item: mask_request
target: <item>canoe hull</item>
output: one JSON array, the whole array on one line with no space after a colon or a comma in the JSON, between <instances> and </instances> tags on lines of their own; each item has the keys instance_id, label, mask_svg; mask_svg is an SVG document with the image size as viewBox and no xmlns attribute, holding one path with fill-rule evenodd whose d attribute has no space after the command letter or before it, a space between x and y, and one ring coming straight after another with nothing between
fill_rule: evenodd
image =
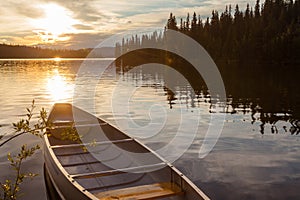
<instances>
[{"instance_id":1,"label":"canoe hull","mask_svg":"<svg viewBox=\"0 0 300 200\"><path fill-rule=\"evenodd\" d=\"M209 199L206 195L175 167L160 157L153 151L133 138L120 131L115 127L107 123L100 119L96 118L97 126L92 125L91 123L78 124L70 123L74 126L82 128L88 126L90 129L84 128L87 135L94 131L102 135L103 140L99 140L96 144L94 149L92 148L87 151L84 148L86 144L58 139L60 132L65 125L67 120L72 121L74 111L81 117L81 121L86 117L95 124L95 117L88 113L80 109L69 104L55 104L49 116L50 122L60 121L59 125L56 124L53 128L48 130L44 137L45 143L44 153L45 161L45 178L47 186L52 187L55 192L49 193L50 198L56 195L61 199L83 200L86 199L99 199L108 194L119 194L119 197L132 195L130 199L153 199L192 200ZM145 188L154 188L153 193L148 190L139 193L135 192ZM149 157L141 157L131 156L135 153L140 153ZM118 165L111 166L110 163L117 163ZM51 137L51 133L55 133L55 135ZM97 128L101 127L102 132ZM59 108L63 111L61 114ZM127 194L130 190L131 194Z\"/></svg>"}]
</instances>

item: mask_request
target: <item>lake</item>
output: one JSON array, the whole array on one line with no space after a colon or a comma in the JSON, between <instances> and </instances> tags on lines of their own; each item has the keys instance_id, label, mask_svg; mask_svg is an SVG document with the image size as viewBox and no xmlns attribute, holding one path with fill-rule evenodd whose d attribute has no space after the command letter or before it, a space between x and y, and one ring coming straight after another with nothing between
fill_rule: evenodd
<instances>
[{"instance_id":1,"label":"lake","mask_svg":"<svg viewBox=\"0 0 300 200\"><path fill-rule=\"evenodd\" d=\"M166 145L170 145L170 151L164 152L162 156L171 161L212 199L300 199L300 194L296 186L300 184L300 152L299 119L292 116L292 112L284 112L285 108L266 112L256 103L259 97L245 98L229 95L228 99L215 105L211 104L209 92L204 89L195 93L190 85L177 72L172 72L173 84L171 88L165 81L170 74L163 67L154 69L139 67L133 70L126 70L110 65L114 59L40 59L38 60L0 60L0 76L1 80L0 93L0 135L7 137L13 133L11 124L26 116L26 107L30 106L33 98L37 104L36 113L43 107L49 111L55 102L69 102L78 105L111 123L118 126L130 135L137 138L150 147L158 151ZM27 180L21 185L21 189L24 194L20 199L46 199L43 175L43 153L40 151L24 163L23 170L40 174L32 180ZM42 144L42 140L30 135L23 135L0 148L0 181L10 177L13 173L6 158L7 152L17 153L21 145L25 143L29 145ZM221 135L217 139L214 148L203 158L199 157L200 148L204 145L205 136L210 126L212 117L217 117L225 117ZM287 98L283 95L276 97L282 100Z\"/></svg>"}]
</instances>

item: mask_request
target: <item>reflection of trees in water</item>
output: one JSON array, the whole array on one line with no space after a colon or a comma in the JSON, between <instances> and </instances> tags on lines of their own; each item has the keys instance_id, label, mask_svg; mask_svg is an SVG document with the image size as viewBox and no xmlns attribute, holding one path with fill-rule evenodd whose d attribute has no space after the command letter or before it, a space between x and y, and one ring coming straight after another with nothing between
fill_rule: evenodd
<instances>
[{"instance_id":1,"label":"reflection of trees in water","mask_svg":"<svg viewBox=\"0 0 300 200\"><path fill-rule=\"evenodd\" d=\"M246 114L250 114L252 119L252 124L257 121L261 121L260 130L261 134L265 134L266 123L271 125L271 133L275 134L279 133L278 121L282 121L290 123L291 127L289 128L285 126L282 127L285 132L289 132L294 135L300 134L300 90L298 83L299 70L297 65L290 66L286 65L263 64L217 63L223 78L228 98L226 102L220 103L220 105L212 105L210 96L206 86L200 74L185 60L169 53L166 59L166 52L160 51L153 54L152 50L144 51L132 52L118 59L116 62L118 72L125 73L136 66L148 63L160 63L174 69L189 82L184 84L174 81L170 85L164 80L172 78L172 80L181 79L176 75L170 75L171 72L165 69L142 69L141 72L145 75L150 75L150 77L160 77L165 85L161 86L165 93L171 110L176 102L185 100L185 105L193 107L198 107L197 103L202 102L210 104L209 112L213 113L218 112L223 112L231 114L241 113ZM221 109L215 109L218 107L224 107ZM191 88L186 86L190 84Z\"/></svg>"},{"instance_id":2,"label":"reflection of trees in water","mask_svg":"<svg viewBox=\"0 0 300 200\"><path fill-rule=\"evenodd\" d=\"M168 88L164 86L164 88L163 86L164 90L166 93L168 104L170 105L170 109L172 109L174 104L177 104L174 102L178 99L175 97L175 93L171 90Z\"/></svg>"},{"instance_id":3,"label":"reflection of trees in water","mask_svg":"<svg viewBox=\"0 0 300 200\"><path fill-rule=\"evenodd\" d=\"M277 122L282 121L288 122L292 125L289 131L293 134L299 134L300 128L300 123L297 122L300 118L299 100L300 90L298 83L299 70L297 65L254 64L244 64L243 69L239 69L239 64L231 64L230 66L222 67L223 68L234 68L234 75L228 75L228 71L222 73L228 94L232 95L233 99L233 107L239 104L251 109L252 123L258 120L262 122L260 131L263 135L265 132L265 124L271 124L271 133L275 134L278 133ZM259 118L254 118L255 114L259 114ZM283 126L282 128L287 132L287 127Z\"/></svg>"},{"instance_id":4,"label":"reflection of trees in water","mask_svg":"<svg viewBox=\"0 0 300 200\"><path fill-rule=\"evenodd\" d=\"M292 126L290 129L291 134L293 135L294 134L298 135L300 132L300 120L298 120L292 119L290 122Z\"/></svg>"}]
</instances>

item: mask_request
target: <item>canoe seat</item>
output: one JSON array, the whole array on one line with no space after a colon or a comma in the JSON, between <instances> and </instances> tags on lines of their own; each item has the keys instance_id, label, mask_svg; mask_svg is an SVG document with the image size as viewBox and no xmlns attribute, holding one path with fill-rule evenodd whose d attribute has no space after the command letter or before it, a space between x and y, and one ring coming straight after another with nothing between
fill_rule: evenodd
<instances>
[{"instance_id":1,"label":"canoe seat","mask_svg":"<svg viewBox=\"0 0 300 200\"><path fill-rule=\"evenodd\" d=\"M133 187L126 188L108 191L102 192L95 194L94 194L98 199L103 200L117 200L115 199L122 200L146 200L163 198L168 197L175 195L179 195L183 194L183 192L180 187L179 188L176 184L169 182L165 183L158 183Z\"/></svg>"}]
</instances>

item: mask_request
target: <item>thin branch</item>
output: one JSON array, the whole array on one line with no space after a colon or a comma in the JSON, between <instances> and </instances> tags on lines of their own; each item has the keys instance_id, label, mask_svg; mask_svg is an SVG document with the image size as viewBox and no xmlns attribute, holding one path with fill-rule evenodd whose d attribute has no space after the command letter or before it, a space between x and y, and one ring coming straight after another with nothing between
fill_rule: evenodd
<instances>
[{"instance_id":1,"label":"thin branch","mask_svg":"<svg viewBox=\"0 0 300 200\"><path fill-rule=\"evenodd\" d=\"M9 138L0 144L0 147L2 147L2 146L15 138L20 136L21 135L25 134L27 132L24 132L20 133Z\"/></svg>"},{"instance_id":2,"label":"thin branch","mask_svg":"<svg viewBox=\"0 0 300 200\"><path fill-rule=\"evenodd\" d=\"M25 131L15 135L9 138L0 144L0 148L1 147L5 144L14 139L24 134L32 132L43 129L44 128L47 128L45 127L41 127L43 128L34 129L33 129L29 131Z\"/></svg>"}]
</instances>

